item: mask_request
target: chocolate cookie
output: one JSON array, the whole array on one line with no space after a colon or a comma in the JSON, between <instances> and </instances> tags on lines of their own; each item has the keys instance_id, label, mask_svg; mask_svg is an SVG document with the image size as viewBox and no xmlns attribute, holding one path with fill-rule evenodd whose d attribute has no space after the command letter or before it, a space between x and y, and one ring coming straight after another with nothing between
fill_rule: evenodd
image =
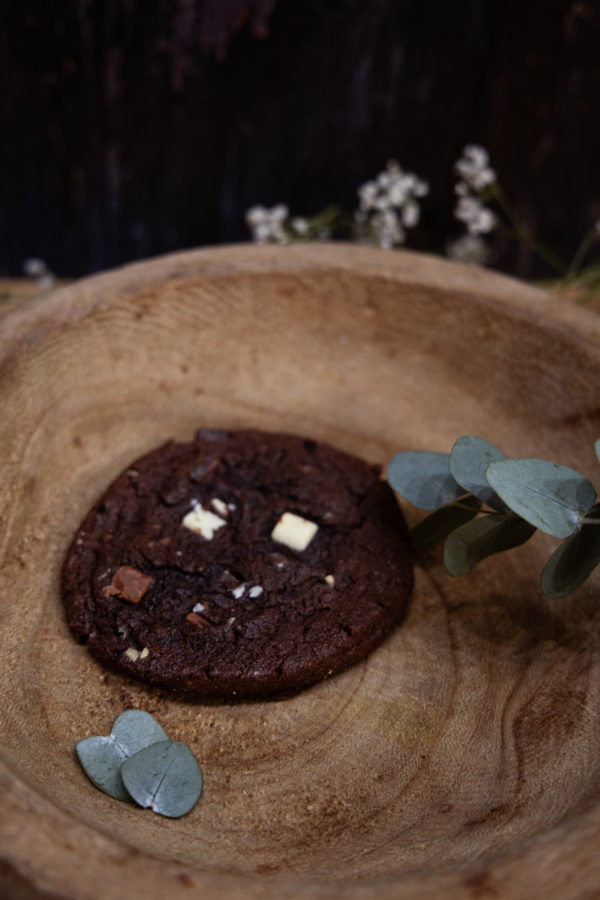
<instances>
[{"instance_id":1,"label":"chocolate cookie","mask_svg":"<svg viewBox=\"0 0 600 900\"><path fill-rule=\"evenodd\" d=\"M83 521L68 552L62 571L62 592L69 626L94 656L147 683L205 697L256 697L303 688L350 666L372 651L402 618L412 586L412 568L404 523L393 493L380 476L379 468L328 446L292 436L251 431L228 432L201 430L190 444L168 443L136 461L116 479Z\"/></svg>"}]
</instances>

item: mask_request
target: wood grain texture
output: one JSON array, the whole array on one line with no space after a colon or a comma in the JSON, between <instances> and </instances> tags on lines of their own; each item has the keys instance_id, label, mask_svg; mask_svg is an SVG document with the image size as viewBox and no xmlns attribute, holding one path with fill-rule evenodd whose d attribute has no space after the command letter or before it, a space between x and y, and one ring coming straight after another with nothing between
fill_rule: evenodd
<instances>
[{"instance_id":1,"label":"wood grain texture","mask_svg":"<svg viewBox=\"0 0 600 900\"><path fill-rule=\"evenodd\" d=\"M450 579L434 550L417 558L415 593L406 622L364 663L291 699L235 705L184 702L107 672L73 641L64 622L57 583L63 555L84 512L128 461L168 437L188 438L197 426L248 426L302 433L379 462L404 448L448 450L458 435L476 432L512 455L542 455L574 466L597 481L592 442L600 435L600 325L594 316L509 279L424 257L344 245L284 247L229 247L169 256L88 279L7 314L0 327L0 408L2 413L0 571L0 896L15 898L242 898L420 898L576 898L591 895L600 881L600 755L600 623L597 575L571 599L549 602L540 595L537 575L554 542L544 536L484 564L465 579ZM171 738L189 743L205 770L205 795L190 815L172 822L115 802L94 789L77 765L73 745L88 734L107 733L117 714L134 705L155 714Z\"/></svg>"}]
</instances>

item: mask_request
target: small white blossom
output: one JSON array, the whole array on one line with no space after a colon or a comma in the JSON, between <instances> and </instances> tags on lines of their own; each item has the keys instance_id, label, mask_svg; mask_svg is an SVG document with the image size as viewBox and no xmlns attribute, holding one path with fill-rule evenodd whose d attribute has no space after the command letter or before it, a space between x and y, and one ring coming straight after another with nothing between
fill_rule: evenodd
<instances>
[{"instance_id":1,"label":"small white blossom","mask_svg":"<svg viewBox=\"0 0 600 900\"><path fill-rule=\"evenodd\" d=\"M39 287L43 289L50 287L54 284L56 279L54 274L50 271L46 263L42 260L38 258L29 258L24 261L23 268L24 274L28 277L36 279Z\"/></svg>"},{"instance_id":2,"label":"small white blossom","mask_svg":"<svg viewBox=\"0 0 600 900\"><path fill-rule=\"evenodd\" d=\"M298 235L303 236L308 232L309 228L309 223L307 219L302 217L295 217L291 219L290 226Z\"/></svg>"},{"instance_id":3,"label":"small white blossom","mask_svg":"<svg viewBox=\"0 0 600 900\"><path fill-rule=\"evenodd\" d=\"M489 156L486 149L478 145L470 144L464 148L462 157L458 160L455 166L456 171L470 188L478 193L495 182L497 177L495 171L489 165Z\"/></svg>"},{"instance_id":4,"label":"small white blossom","mask_svg":"<svg viewBox=\"0 0 600 900\"><path fill-rule=\"evenodd\" d=\"M29 258L24 261L23 268L24 274L29 277L40 277L41 275L45 275L48 270L45 262L38 258Z\"/></svg>"},{"instance_id":5,"label":"small white blossom","mask_svg":"<svg viewBox=\"0 0 600 900\"><path fill-rule=\"evenodd\" d=\"M429 190L428 184L413 173L405 172L395 160L388 162L385 170L377 175L376 179L367 182L358 188L359 208L355 213L355 223L357 235L361 242L369 243L373 242L386 249L402 244L406 238L406 229L416 226L420 217L420 207L417 199L426 195Z\"/></svg>"},{"instance_id":6,"label":"small white blossom","mask_svg":"<svg viewBox=\"0 0 600 900\"><path fill-rule=\"evenodd\" d=\"M289 214L288 207L283 204L279 204L269 209L260 205L256 205L248 210L246 214L246 221L252 233L253 242L260 243L272 242L279 243L287 243L288 237L284 228L284 223Z\"/></svg>"},{"instance_id":7,"label":"small white blossom","mask_svg":"<svg viewBox=\"0 0 600 900\"><path fill-rule=\"evenodd\" d=\"M489 258L490 252L485 240L478 234L466 233L448 244L446 250L448 257L456 261L468 264L481 265L485 265Z\"/></svg>"},{"instance_id":8,"label":"small white blossom","mask_svg":"<svg viewBox=\"0 0 600 900\"><path fill-rule=\"evenodd\" d=\"M371 219L370 224L377 242L380 247L386 249L390 249L403 243L406 236L397 214L394 210L384 210L373 215Z\"/></svg>"},{"instance_id":9,"label":"small white blossom","mask_svg":"<svg viewBox=\"0 0 600 900\"><path fill-rule=\"evenodd\" d=\"M470 234L480 234L489 233L494 227L496 223L496 218L494 214L491 210L484 206L480 199L474 196L460 196L455 209L455 217L464 224Z\"/></svg>"},{"instance_id":10,"label":"small white blossom","mask_svg":"<svg viewBox=\"0 0 600 900\"><path fill-rule=\"evenodd\" d=\"M417 225L420 217L420 206L413 200L407 203L402 209L402 224L407 228L411 228Z\"/></svg>"},{"instance_id":11,"label":"small white blossom","mask_svg":"<svg viewBox=\"0 0 600 900\"><path fill-rule=\"evenodd\" d=\"M382 172L377 176L376 183L379 188L384 191L388 190L392 184L392 172L387 170Z\"/></svg>"},{"instance_id":12,"label":"small white blossom","mask_svg":"<svg viewBox=\"0 0 600 900\"><path fill-rule=\"evenodd\" d=\"M373 208L378 194L378 186L376 182L370 181L361 186L358 190L358 192L360 203L360 208L363 212Z\"/></svg>"}]
</instances>

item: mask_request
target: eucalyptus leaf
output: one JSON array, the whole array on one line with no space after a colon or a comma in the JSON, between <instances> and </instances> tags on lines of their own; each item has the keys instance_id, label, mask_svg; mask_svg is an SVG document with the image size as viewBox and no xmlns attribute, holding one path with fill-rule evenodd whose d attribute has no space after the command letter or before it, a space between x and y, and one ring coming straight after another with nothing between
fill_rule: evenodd
<instances>
[{"instance_id":1,"label":"eucalyptus leaf","mask_svg":"<svg viewBox=\"0 0 600 900\"><path fill-rule=\"evenodd\" d=\"M405 451L394 456L388 465L387 472L387 479L392 489L415 506L422 509L431 510L450 503L458 497L464 495L465 491L450 474L448 454L426 451Z\"/></svg>"},{"instance_id":2,"label":"eucalyptus leaf","mask_svg":"<svg viewBox=\"0 0 600 900\"><path fill-rule=\"evenodd\" d=\"M584 524L572 535L562 542L549 559L542 572L541 586L545 595L554 599L560 599L575 591L585 581L600 562L600 512L597 506L590 512L589 517L598 519L598 524Z\"/></svg>"},{"instance_id":3,"label":"eucalyptus leaf","mask_svg":"<svg viewBox=\"0 0 600 900\"><path fill-rule=\"evenodd\" d=\"M444 546L444 563L449 574L456 576L466 574L478 563L489 555L509 549L522 544L534 534L535 528L524 520L509 514L491 513L480 517L462 526L450 534Z\"/></svg>"},{"instance_id":4,"label":"eucalyptus leaf","mask_svg":"<svg viewBox=\"0 0 600 900\"><path fill-rule=\"evenodd\" d=\"M414 544L423 547L428 547L443 542L450 533L476 516L482 503L476 498L469 495L460 500L460 504L451 504L440 508L431 513L410 530L410 538Z\"/></svg>"},{"instance_id":5,"label":"eucalyptus leaf","mask_svg":"<svg viewBox=\"0 0 600 900\"><path fill-rule=\"evenodd\" d=\"M76 751L80 762L86 774L95 786L110 796L121 801L131 802L131 798L123 787L120 775L121 766L129 756L110 737L100 736L95 736L84 739L77 744Z\"/></svg>"},{"instance_id":6,"label":"eucalyptus leaf","mask_svg":"<svg viewBox=\"0 0 600 900\"><path fill-rule=\"evenodd\" d=\"M522 459L492 462L487 468L486 477L491 486L510 509L540 530L559 538L566 538L578 528L581 517L594 503L596 495L593 485L582 475L574 469L541 459Z\"/></svg>"},{"instance_id":7,"label":"eucalyptus leaf","mask_svg":"<svg viewBox=\"0 0 600 900\"><path fill-rule=\"evenodd\" d=\"M123 786L120 773L123 763L130 757L144 748L157 742L167 740L167 735L157 721L148 713L142 710L127 710L118 717L109 736L96 736L84 739L77 744L76 753L84 770L94 785L104 792L116 799L131 802L131 798Z\"/></svg>"},{"instance_id":8,"label":"eucalyptus leaf","mask_svg":"<svg viewBox=\"0 0 600 900\"><path fill-rule=\"evenodd\" d=\"M195 757L187 745L176 741L163 741L141 750L126 761L121 768L121 777L128 792L139 805L145 808L151 807L154 812L172 818L177 818L189 812L199 798L202 791L203 783L202 773Z\"/></svg>"},{"instance_id":9,"label":"eucalyptus leaf","mask_svg":"<svg viewBox=\"0 0 600 900\"><path fill-rule=\"evenodd\" d=\"M507 511L505 506L486 479L486 469L491 462L498 461L506 459L505 455L496 447L484 439L474 436L463 436L457 440L452 449L449 460L449 469L455 480L466 490L488 505L503 512Z\"/></svg>"}]
</instances>

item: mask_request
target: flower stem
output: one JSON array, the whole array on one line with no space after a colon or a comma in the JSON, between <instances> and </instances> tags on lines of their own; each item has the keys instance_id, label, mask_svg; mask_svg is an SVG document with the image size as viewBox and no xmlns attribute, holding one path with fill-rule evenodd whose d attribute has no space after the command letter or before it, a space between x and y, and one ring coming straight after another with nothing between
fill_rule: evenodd
<instances>
[{"instance_id":1,"label":"flower stem","mask_svg":"<svg viewBox=\"0 0 600 900\"><path fill-rule=\"evenodd\" d=\"M565 277L567 266L556 255L542 244L536 241L528 227L512 205L498 182L494 182L488 189L488 196L497 202L511 226L513 231L513 237L529 246L535 253L560 275Z\"/></svg>"},{"instance_id":2,"label":"flower stem","mask_svg":"<svg viewBox=\"0 0 600 900\"><path fill-rule=\"evenodd\" d=\"M565 274L565 279L569 279L578 275L582 263L591 248L597 239L597 232L595 226L585 234L579 245Z\"/></svg>"}]
</instances>

